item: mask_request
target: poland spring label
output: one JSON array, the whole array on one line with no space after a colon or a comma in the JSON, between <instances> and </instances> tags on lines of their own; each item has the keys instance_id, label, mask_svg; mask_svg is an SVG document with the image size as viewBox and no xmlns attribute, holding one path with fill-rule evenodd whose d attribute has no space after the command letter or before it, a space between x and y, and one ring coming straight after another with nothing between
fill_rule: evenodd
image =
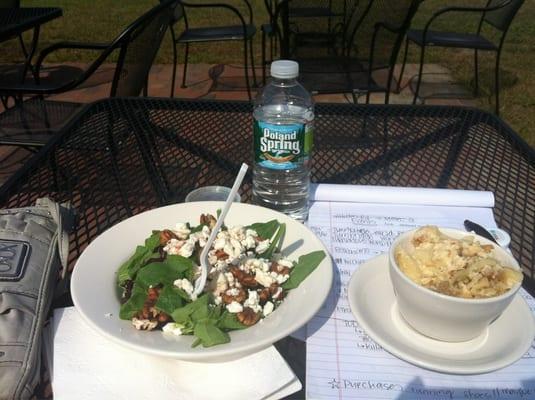
<instances>
[{"instance_id":1,"label":"poland spring label","mask_svg":"<svg viewBox=\"0 0 535 400\"><path fill-rule=\"evenodd\" d=\"M255 162L266 168L275 169L293 169L299 167L308 160L312 146L312 124L299 124L277 125L255 120L254 125L254 150Z\"/></svg>"}]
</instances>

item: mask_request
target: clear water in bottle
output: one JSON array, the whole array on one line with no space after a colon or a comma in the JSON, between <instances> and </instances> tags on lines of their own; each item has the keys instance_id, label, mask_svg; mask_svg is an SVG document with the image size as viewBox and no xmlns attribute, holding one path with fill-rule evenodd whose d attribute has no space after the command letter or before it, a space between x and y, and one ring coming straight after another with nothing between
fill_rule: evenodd
<instances>
[{"instance_id":1,"label":"clear water in bottle","mask_svg":"<svg viewBox=\"0 0 535 400\"><path fill-rule=\"evenodd\" d=\"M308 209L313 122L314 117L313 102L309 93L297 82L298 64L292 61L281 60L273 62L271 69L272 80L255 99L254 120L254 156L253 179L253 199L256 204L282 212L297 220L304 221L308 216Z\"/></svg>"}]
</instances>

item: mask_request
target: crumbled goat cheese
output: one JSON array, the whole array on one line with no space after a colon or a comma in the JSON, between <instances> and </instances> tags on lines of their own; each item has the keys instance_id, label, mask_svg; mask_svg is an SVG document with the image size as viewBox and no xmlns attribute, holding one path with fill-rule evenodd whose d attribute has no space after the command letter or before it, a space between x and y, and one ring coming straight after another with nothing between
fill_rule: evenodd
<instances>
[{"instance_id":1,"label":"crumbled goat cheese","mask_svg":"<svg viewBox=\"0 0 535 400\"><path fill-rule=\"evenodd\" d=\"M255 280L261 285L265 287L268 287L276 281L271 275L259 269L258 268L255 272Z\"/></svg>"},{"instance_id":2,"label":"crumbled goat cheese","mask_svg":"<svg viewBox=\"0 0 535 400\"><path fill-rule=\"evenodd\" d=\"M227 279L224 273L217 271L212 278L208 286L210 291L212 291L215 296L219 295L224 292L228 289L228 284Z\"/></svg>"},{"instance_id":3,"label":"crumbled goat cheese","mask_svg":"<svg viewBox=\"0 0 535 400\"><path fill-rule=\"evenodd\" d=\"M225 293L230 296L237 296L240 292L241 291L237 288L230 288L232 289L228 289Z\"/></svg>"},{"instance_id":4,"label":"crumbled goat cheese","mask_svg":"<svg viewBox=\"0 0 535 400\"><path fill-rule=\"evenodd\" d=\"M244 302L243 306L251 308L254 312L259 312L263 309L262 308L259 304L259 300L258 293L254 290L252 291L248 291L248 297Z\"/></svg>"},{"instance_id":5,"label":"crumbled goat cheese","mask_svg":"<svg viewBox=\"0 0 535 400\"><path fill-rule=\"evenodd\" d=\"M189 258L193 253L195 249L195 241L191 238L184 243L180 249L178 254L186 258Z\"/></svg>"},{"instance_id":6,"label":"crumbled goat cheese","mask_svg":"<svg viewBox=\"0 0 535 400\"><path fill-rule=\"evenodd\" d=\"M225 307L231 313L238 313L243 311L243 306L239 303L235 301L233 301Z\"/></svg>"},{"instance_id":7,"label":"crumbled goat cheese","mask_svg":"<svg viewBox=\"0 0 535 400\"><path fill-rule=\"evenodd\" d=\"M244 238L241 242L243 246L247 249L254 249L256 246L256 241L254 237L252 236L246 235L245 240Z\"/></svg>"},{"instance_id":8,"label":"crumbled goat cheese","mask_svg":"<svg viewBox=\"0 0 535 400\"><path fill-rule=\"evenodd\" d=\"M180 222L175 225L174 233L178 236L179 239L186 239L190 236L191 231L185 223Z\"/></svg>"},{"instance_id":9,"label":"crumbled goat cheese","mask_svg":"<svg viewBox=\"0 0 535 400\"><path fill-rule=\"evenodd\" d=\"M235 284L235 279L231 272L226 272L224 273L227 280L228 284L229 287L233 287Z\"/></svg>"},{"instance_id":10,"label":"crumbled goat cheese","mask_svg":"<svg viewBox=\"0 0 535 400\"><path fill-rule=\"evenodd\" d=\"M282 266L284 267L293 268L294 265L292 261L282 258L278 260L277 259L277 263Z\"/></svg>"},{"instance_id":11,"label":"crumbled goat cheese","mask_svg":"<svg viewBox=\"0 0 535 400\"><path fill-rule=\"evenodd\" d=\"M264 305L263 310L263 315L266 316L270 314L274 309L274 304L271 302L269 301Z\"/></svg>"},{"instance_id":12,"label":"crumbled goat cheese","mask_svg":"<svg viewBox=\"0 0 535 400\"><path fill-rule=\"evenodd\" d=\"M222 237L223 238L217 238L214 242L213 246L214 250L222 250L225 246L227 242L226 238Z\"/></svg>"},{"instance_id":13,"label":"crumbled goat cheese","mask_svg":"<svg viewBox=\"0 0 535 400\"><path fill-rule=\"evenodd\" d=\"M182 335L182 331L183 325L176 323L167 323L167 324L163 326L162 330L163 332L172 334L176 336L178 336Z\"/></svg>"},{"instance_id":14,"label":"crumbled goat cheese","mask_svg":"<svg viewBox=\"0 0 535 400\"><path fill-rule=\"evenodd\" d=\"M283 275L285 274L279 274L275 272L271 272L270 275L278 284L282 284L283 283L287 280L289 279L289 274Z\"/></svg>"},{"instance_id":15,"label":"crumbled goat cheese","mask_svg":"<svg viewBox=\"0 0 535 400\"><path fill-rule=\"evenodd\" d=\"M257 245L255 250L257 254L261 254L263 253L269 248L270 244L270 240L269 239L265 239L267 240L262 241Z\"/></svg>"},{"instance_id":16,"label":"crumbled goat cheese","mask_svg":"<svg viewBox=\"0 0 535 400\"><path fill-rule=\"evenodd\" d=\"M192 283L187 279L178 279L173 282L174 286L183 290L189 295L192 300L196 300L197 296L194 295L193 292L194 289Z\"/></svg>"},{"instance_id":17,"label":"crumbled goat cheese","mask_svg":"<svg viewBox=\"0 0 535 400\"><path fill-rule=\"evenodd\" d=\"M178 240L173 238L168 241L166 245L163 249L166 252L171 255L178 255L179 253L180 248L184 245L184 241Z\"/></svg>"},{"instance_id":18,"label":"crumbled goat cheese","mask_svg":"<svg viewBox=\"0 0 535 400\"><path fill-rule=\"evenodd\" d=\"M258 235L256 231L252 229L247 229L245 233L247 235L245 236L257 237Z\"/></svg>"}]
</instances>

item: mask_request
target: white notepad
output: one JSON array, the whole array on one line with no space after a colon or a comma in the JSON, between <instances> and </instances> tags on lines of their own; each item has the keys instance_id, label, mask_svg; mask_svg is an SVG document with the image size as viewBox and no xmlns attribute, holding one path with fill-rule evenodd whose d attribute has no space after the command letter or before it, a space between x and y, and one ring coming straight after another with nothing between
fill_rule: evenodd
<instances>
[{"instance_id":1,"label":"white notepad","mask_svg":"<svg viewBox=\"0 0 535 400\"><path fill-rule=\"evenodd\" d=\"M494 203L493 193L437 189L417 189L339 185L320 185L314 188L308 225L322 240L331 254L339 275L340 296L335 296L333 291L323 307L307 326L307 367L306 386L307 398L314 399L499 399L535 399L535 347L513 365L492 373L467 376L450 375L422 369L392 356L373 341L356 322L351 312L346 294L347 285L352 274L363 262L386 251L394 238L401 232L426 224L462 229L464 220L469 219L489 228L497 227L492 210ZM535 300L522 289L521 293L535 313Z\"/></svg>"}]
</instances>

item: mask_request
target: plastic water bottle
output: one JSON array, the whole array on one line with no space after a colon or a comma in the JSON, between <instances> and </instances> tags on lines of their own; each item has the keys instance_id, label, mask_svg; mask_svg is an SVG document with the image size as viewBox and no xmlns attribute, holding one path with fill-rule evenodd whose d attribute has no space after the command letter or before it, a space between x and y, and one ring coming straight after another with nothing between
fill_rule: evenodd
<instances>
[{"instance_id":1,"label":"plastic water bottle","mask_svg":"<svg viewBox=\"0 0 535 400\"><path fill-rule=\"evenodd\" d=\"M282 212L297 220L304 221L308 218L308 209L310 174L310 163L313 140L313 122L314 116L313 101L306 89L297 82L299 67L298 63L286 59L272 62L271 69L271 80L256 98L254 110L254 138L253 199L256 204Z\"/></svg>"}]
</instances>

